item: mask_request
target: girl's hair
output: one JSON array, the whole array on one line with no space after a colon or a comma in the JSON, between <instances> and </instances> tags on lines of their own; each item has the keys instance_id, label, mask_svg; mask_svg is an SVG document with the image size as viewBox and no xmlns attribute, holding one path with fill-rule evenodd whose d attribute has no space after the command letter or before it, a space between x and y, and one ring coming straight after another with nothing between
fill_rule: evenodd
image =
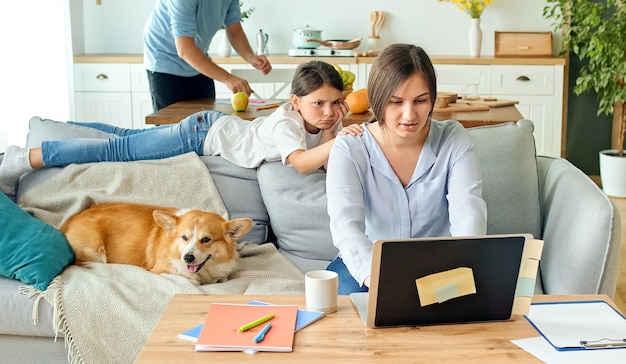
<instances>
[{"instance_id":1,"label":"girl's hair","mask_svg":"<svg viewBox=\"0 0 626 364\"><path fill-rule=\"evenodd\" d=\"M381 126L384 126L384 111L397 88L413 74L418 73L424 75L428 86L432 106L431 113L435 103L437 90L436 83L436 75L430 58L422 48L411 44L392 44L383 50L376 58L372 66L368 81L368 92L369 102L375 117Z\"/></svg>"},{"instance_id":2,"label":"girl's hair","mask_svg":"<svg viewBox=\"0 0 626 364\"><path fill-rule=\"evenodd\" d=\"M326 84L331 86L342 92L343 90L343 82L341 77L335 68L331 65L325 62L315 60L301 64L298 66L293 77L291 93L299 97L308 95Z\"/></svg>"}]
</instances>

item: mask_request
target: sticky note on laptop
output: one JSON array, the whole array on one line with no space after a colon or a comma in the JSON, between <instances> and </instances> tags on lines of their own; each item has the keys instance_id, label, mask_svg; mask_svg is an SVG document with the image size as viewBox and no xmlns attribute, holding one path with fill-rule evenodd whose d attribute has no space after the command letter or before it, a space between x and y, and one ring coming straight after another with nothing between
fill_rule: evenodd
<instances>
[{"instance_id":1,"label":"sticky note on laptop","mask_svg":"<svg viewBox=\"0 0 626 364\"><path fill-rule=\"evenodd\" d=\"M448 300L459 297L476 293L476 289L474 277L472 268L467 267L460 267L454 269L432 274L416 279L416 284L421 307L437 303L442 303Z\"/></svg>"}]
</instances>

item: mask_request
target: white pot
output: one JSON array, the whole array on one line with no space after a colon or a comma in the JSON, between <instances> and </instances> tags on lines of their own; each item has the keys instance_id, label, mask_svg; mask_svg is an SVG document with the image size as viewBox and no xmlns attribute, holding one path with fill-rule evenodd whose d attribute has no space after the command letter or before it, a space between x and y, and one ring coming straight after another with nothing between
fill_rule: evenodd
<instances>
[{"instance_id":1,"label":"white pot","mask_svg":"<svg viewBox=\"0 0 626 364\"><path fill-rule=\"evenodd\" d=\"M609 196L616 197L626 197L626 152L624 153L625 157L617 157L617 150L603 150L599 152L600 170L601 179L603 191Z\"/></svg>"}]
</instances>

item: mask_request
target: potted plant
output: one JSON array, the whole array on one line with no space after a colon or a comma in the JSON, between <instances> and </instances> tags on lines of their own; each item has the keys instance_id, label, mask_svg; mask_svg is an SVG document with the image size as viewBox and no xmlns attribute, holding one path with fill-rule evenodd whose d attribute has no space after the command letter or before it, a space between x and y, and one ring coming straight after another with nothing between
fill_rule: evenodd
<instances>
[{"instance_id":1,"label":"potted plant","mask_svg":"<svg viewBox=\"0 0 626 364\"><path fill-rule=\"evenodd\" d=\"M626 197L626 159L624 155L624 136L626 132L626 83L626 11L623 0L607 0L598 2L593 0L548 0L543 12L545 18L555 20L554 29L562 31L563 41L562 55L570 51L584 62L576 79L573 91L578 95L591 90L597 94L598 104L598 115L603 113L608 115L614 113L613 118L619 127L613 128L617 142L615 149L600 151L600 172L603 189L607 195L618 197Z\"/></svg>"}]
</instances>

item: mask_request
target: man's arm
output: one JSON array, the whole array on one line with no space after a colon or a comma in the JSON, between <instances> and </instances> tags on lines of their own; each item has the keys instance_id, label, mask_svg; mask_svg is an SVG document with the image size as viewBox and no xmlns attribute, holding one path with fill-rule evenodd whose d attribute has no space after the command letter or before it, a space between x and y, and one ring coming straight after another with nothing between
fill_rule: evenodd
<instances>
[{"instance_id":1,"label":"man's arm","mask_svg":"<svg viewBox=\"0 0 626 364\"><path fill-rule=\"evenodd\" d=\"M226 33L231 44L240 56L248 63L265 74L268 74L272 68L270 63L266 57L262 55L256 55L253 50L246 36L240 23L234 23L226 26Z\"/></svg>"},{"instance_id":2,"label":"man's arm","mask_svg":"<svg viewBox=\"0 0 626 364\"><path fill-rule=\"evenodd\" d=\"M249 95L253 92L247 81L231 74L216 64L203 52L196 46L192 37L182 36L175 39L178 56L184 60L195 69L206 76L223 83L233 92L245 92Z\"/></svg>"}]
</instances>

